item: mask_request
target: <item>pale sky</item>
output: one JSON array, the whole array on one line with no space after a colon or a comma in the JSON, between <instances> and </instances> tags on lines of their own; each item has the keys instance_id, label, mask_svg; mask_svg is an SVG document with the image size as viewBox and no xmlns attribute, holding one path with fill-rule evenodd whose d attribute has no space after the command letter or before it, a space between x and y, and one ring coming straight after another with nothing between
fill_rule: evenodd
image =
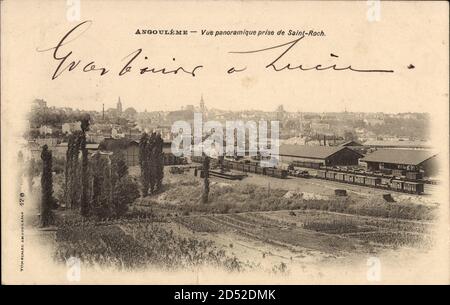
<instances>
[{"instance_id":1,"label":"pale sky","mask_svg":"<svg viewBox=\"0 0 450 305\"><path fill-rule=\"evenodd\" d=\"M368 22L366 2L329 2L326 7L317 3L302 2L288 6L281 2L272 4L270 10L264 3L252 2L205 3L126 1L81 1L80 21L70 22L66 19L67 10L66 1L16 1L14 5L7 5L1 28L10 33L5 44L9 54L2 62L3 71L8 71L4 83L9 91L5 96L13 101L24 103L42 97L51 105L93 110L114 107L120 95L124 108L132 106L139 111L174 110L188 104L198 104L202 93L207 107L228 110L244 110L248 109L273 110L282 103L287 111L327 111L402 112L431 112L444 105L448 98L448 27L440 26L448 17L445 3L431 5L424 3L409 4L407 13L401 3L381 3L380 22ZM299 36L239 37L225 36L217 37L201 36L201 30L245 30L253 30L324 30L326 37L305 37L280 60L280 67L287 64L308 66L336 64L340 67L351 66L363 69L391 69L395 73L359 73L348 71L286 71L276 72L263 67L279 56L285 48L250 54L230 54L229 51L251 51L290 42ZM81 60L79 67L70 72L66 71L55 80L50 78L59 63L52 58L52 51L42 53L35 50L52 47L73 27L84 20L92 20L91 26L76 39L61 48L59 55L74 51L68 60ZM145 66L174 69L180 65L187 69L202 65L194 77L185 73L163 75L150 73L139 75L139 69ZM137 29L183 29L199 31L187 36L134 35ZM130 73L120 77L118 73L127 61L122 59L139 48L144 49L133 65ZM81 68L92 61L111 70L101 77L98 72L83 73ZM247 66L245 71L229 75L226 71L232 67L238 68ZM19 80L21 85L7 86ZM407 68L411 63L415 69Z\"/></svg>"}]
</instances>

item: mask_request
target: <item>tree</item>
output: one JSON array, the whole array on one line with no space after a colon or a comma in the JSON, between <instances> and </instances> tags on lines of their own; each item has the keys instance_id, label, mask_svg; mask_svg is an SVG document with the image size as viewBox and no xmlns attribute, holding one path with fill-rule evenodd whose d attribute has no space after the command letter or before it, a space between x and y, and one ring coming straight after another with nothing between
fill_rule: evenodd
<instances>
[{"instance_id":1,"label":"tree","mask_svg":"<svg viewBox=\"0 0 450 305\"><path fill-rule=\"evenodd\" d=\"M209 157L205 154L204 153L203 160L203 171L204 185L202 197L202 201L203 203L207 203L208 202L209 192L209 173L210 161Z\"/></svg>"},{"instance_id":2,"label":"tree","mask_svg":"<svg viewBox=\"0 0 450 305\"><path fill-rule=\"evenodd\" d=\"M147 147L149 151L148 154L149 160L148 164L150 168L149 169L149 180L150 192L152 195L155 191L155 189L158 173L158 154L156 142L156 134L157 133L153 132L150 137L148 146Z\"/></svg>"},{"instance_id":3,"label":"tree","mask_svg":"<svg viewBox=\"0 0 450 305\"><path fill-rule=\"evenodd\" d=\"M79 131L70 135L68 141L68 148L66 154L66 161L65 184L65 198L66 206L73 209L78 208L80 204L81 198L80 189L82 188L81 183L80 170L81 172L79 161L79 155L81 144L81 137Z\"/></svg>"},{"instance_id":4,"label":"tree","mask_svg":"<svg viewBox=\"0 0 450 305\"><path fill-rule=\"evenodd\" d=\"M148 190L150 182L149 151L149 139L148 134L144 132L141 137L139 145L139 160L141 171L142 194L145 198L148 194Z\"/></svg>"},{"instance_id":5,"label":"tree","mask_svg":"<svg viewBox=\"0 0 450 305\"><path fill-rule=\"evenodd\" d=\"M112 155L111 161L112 183L114 185L122 178L128 175L128 167L125 160L124 155L119 151Z\"/></svg>"},{"instance_id":6,"label":"tree","mask_svg":"<svg viewBox=\"0 0 450 305\"><path fill-rule=\"evenodd\" d=\"M153 132L149 137L147 133L143 133L140 141L139 158L141 170L142 193L144 197L148 195L149 191L152 195L156 191L160 191L162 188L162 184L164 173L163 141L160 135Z\"/></svg>"},{"instance_id":7,"label":"tree","mask_svg":"<svg viewBox=\"0 0 450 305\"><path fill-rule=\"evenodd\" d=\"M347 141L357 141L358 139L357 135L355 134L351 131L345 131L344 136L344 140Z\"/></svg>"},{"instance_id":8,"label":"tree","mask_svg":"<svg viewBox=\"0 0 450 305\"><path fill-rule=\"evenodd\" d=\"M119 153L115 154L110 158L106 155L101 155L97 152L92 160L91 165L93 176L93 193L91 205L96 216L102 219L114 216L119 217L126 213L130 204L139 197L139 189L138 185L128 174L128 169L123 154Z\"/></svg>"},{"instance_id":9,"label":"tree","mask_svg":"<svg viewBox=\"0 0 450 305\"><path fill-rule=\"evenodd\" d=\"M138 185L130 176L126 175L118 180L114 187L113 196L113 201L114 213L116 217L123 216L128 210L128 206L138 198L139 198L139 192Z\"/></svg>"},{"instance_id":10,"label":"tree","mask_svg":"<svg viewBox=\"0 0 450 305\"><path fill-rule=\"evenodd\" d=\"M48 146L44 144L41 154L42 163L41 186L41 224L44 228L51 224L52 218L52 213L51 209L54 203L53 194L52 166L52 153L48 150Z\"/></svg>"},{"instance_id":11,"label":"tree","mask_svg":"<svg viewBox=\"0 0 450 305\"><path fill-rule=\"evenodd\" d=\"M92 211L96 216L102 219L109 217L113 214L112 197L112 193L113 187L111 178L112 174L111 161L108 156L104 156L97 152L94 156L90 165L92 169L92 182L93 186L91 203Z\"/></svg>"},{"instance_id":12,"label":"tree","mask_svg":"<svg viewBox=\"0 0 450 305\"><path fill-rule=\"evenodd\" d=\"M162 188L162 183L164 175L164 160L163 145L163 141L160 134L159 133L156 137L155 150L156 158L155 156L156 168L156 173L155 177L156 183L156 190L161 192Z\"/></svg>"},{"instance_id":13,"label":"tree","mask_svg":"<svg viewBox=\"0 0 450 305\"><path fill-rule=\"evenodd\" d=\"M88 151L86 147L86 133L89 129L89 115L81 120L81 134L79 134L80 140L80 146L82 154L82 159L81 182L82 189L81 200L81 215L87 216L89 212L89 202L88 191L89 187L88 164Z\"/></svg>"}]
</instances>

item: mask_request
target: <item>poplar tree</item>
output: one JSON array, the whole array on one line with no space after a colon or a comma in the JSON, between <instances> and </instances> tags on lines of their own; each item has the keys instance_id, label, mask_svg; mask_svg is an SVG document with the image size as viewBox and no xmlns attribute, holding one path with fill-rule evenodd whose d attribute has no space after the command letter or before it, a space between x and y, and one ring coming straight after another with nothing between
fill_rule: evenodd
<instances>
[{"instance_id":1,"label":"poplar tree","mask_svg":"<svg viewBox=\"0 0 450 305\"><path fill-rule=\"evenodd\" d=\"M139 145L139 161L141 172L142 195L145 197L148 195L148 191L150 182L150 173L149 168L150 170L149 161L149 138L148 134L144 132L141 137Z\"/></svg>"},{"instance_id":2,"label":"poplar tree","mask_svg":"<svg viewBox=\"0 0 450 305\"><path fill-rule=\"evenodd\" d=\"M41 224L44 228L51 224L52 216L51 208L53 204L53 191L52 168L52 153L48 150L48 146L44 144L41 154L42 163L41 186Z\"/></svg>"},{"instance_id":3,"label":"poplar tree","mask_svg":"<svg viewBox=\"0 0 450 305\"><path fill-rule=\"evenodd\" d=\"M82 191L81 198L81 215L86 216L89 214L89 201L88 192L89 186L88 163L88 151L86 145L86 133L89 129L89 117L81 119L81 133L79 134L80 140L80 146L82 154L81 182Z\"/></svg>"},{"instance_id":4,"label":"poplar tree","mask_svg":"<svg viewBox=\"0 0 450 305\"><path fill-rule=\"evenodd\" d=\"M205 154L203 154L203 172L204 184L202 198L202 202L204 203L208 203L209 191L209 175L210 161L209 157Z\"/></svg>"},{"instance_id":5,"label":"poplar tree","mask_svg":"<svg viewBox=\"0 0 450 305\"><path fill-rule=\"evenodd\" d=\"M149 142L149 143L147 147L149 160L148 164L150 168L149 169L149 175L150 193L152 194L154 193L158 175L158 160L157 139L156 134L154 131L150 137Z\"/></svg>"},{"instance_id":6,"label":"poplar tree","mask_svg":"<svg viewBox=\"0 0 450 305\"><path fill-rule=\"evenodd\" d=\"M159 191L163 190L162 189L162 185L164 174L164 160L163 145L163 141L160 134L158 134L156 138L155 148L156 152L156 158L155 162L157 162L156 167L156 189Z\"/></svg>"}]
</instances>

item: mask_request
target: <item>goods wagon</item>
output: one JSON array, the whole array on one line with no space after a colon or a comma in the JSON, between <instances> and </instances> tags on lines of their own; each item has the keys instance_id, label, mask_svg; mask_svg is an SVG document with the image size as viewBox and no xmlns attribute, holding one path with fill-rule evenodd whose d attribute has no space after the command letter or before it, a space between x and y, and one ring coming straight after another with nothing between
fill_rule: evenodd
<instances>
[{"instance_id":1,"label":"goods wagon","mask_svg":"<svg viewBox=\"0 0 450 305\"><path fill-rule=\"evenodd\" d=\"M335 175L335 179L339 181L345 181L345 174L343 173L336 173Z\"/></svg>"},{"instance_id":2,"label":"goods wagon","mask_svg":"<svg viewBox=\"0 0 450 305\"><path fill-rule=\"evenodd\" d=\"M334 180L335 179L335 175L336 173L332 171L327 171L326 174L326 179Z\"/></svg>"},{"instance_id":3,"label":"goods wagon","mask_svg":"<svg viewBox=\"0 0 450 305\"><path fill-rule=\"evenodd\" d=\"M393 189L399 191L403 191L403 186L404 182L400 180L392 180L390 186Z\"/></svg>"},{"instance_id":4,"label":"goods wagon","mask_svg":"<svg viewBox=\"0 0 450 305\"><path fill-rule=\"evenodd\" d=\"M350 183L354 183L354 174L347 173L344 178L346 182Z\"/></svg>"},{"instance_id":5,"label":"goods wagon","mask_svg":"<svg viewBox=\"0 0 450 305\"><path fill-rule=\"evenodd\" d=\"M365 176L361 175L355 175L354 178L354 182L357 184L363 184L361 185L365 184Z\"/></svg>"},{"instance_id":6,"label":"goods wagon","mask_svg":"<svg viewBox=\"0 0 450 305\"><path fill-rule=\"evenodd\" d=\"M381 184L381 178L377 177L371 177L367 176L366 178L365 176L365 184L370 186L374 186L375 187Z\"/></svg>"},{"instance_id":7,"label":"goods wagon","mask_svg":"<svg viewBox=\"0 0 450 305\"><path fill-rule=\"evenodd\" d=\"M417 194L422 194L424 191L424 184L422 183L413 182L409 181L405 181L404 184L403 189L405 192Z\"/></svg>"},{"instance_id":8,"label":"goods wagon","mask_svg":"<svg viewBox=\"0 0 450 305\"><path fill-rule=\"evenodd\" d=\"M317 173L317 177L320 178L325 179L326 177L326 171L324 170L318 170Z\"/></svg>"},{"instance_id":9,"label":"goods wagon","mask_svg":"<svg viewBox=\"0 0 450 305\"><path fill-rule=\"evenodd\" d=\"M418 180L412 181L405 180L404 178L392 179L392 176L381 175L377 175L373 172L369 172L357 170L334 168L331 171L331 168L322 167L321 169L316 171L316 178L331 180L339 182L343 182L351 184L366 186L366 187L381 188L401 192L405 192L415 194L422 194L424 191L424 183ZM410 173L409 178L415 178L420 177L420 174L414 176Z\"/></svg>"}]
</instances>

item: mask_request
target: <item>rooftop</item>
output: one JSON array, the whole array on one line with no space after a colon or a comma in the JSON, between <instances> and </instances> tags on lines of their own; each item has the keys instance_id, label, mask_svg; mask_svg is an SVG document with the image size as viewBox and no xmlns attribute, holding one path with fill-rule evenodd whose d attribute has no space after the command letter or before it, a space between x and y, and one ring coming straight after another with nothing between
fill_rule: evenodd
<instances>
[{"instance_id":1,"label":"rooftop","mask_svg":"<svg viewBox=\"0 0 450 305\"><path fill-rule=\"evenodd\" d=\"M106 138L100 143L99 148L100 150L104 150L113 151L119 149L124 149L132 145L138 145L138 142L134 140L127 138L121 138L117 139L111 138Z\"/></svg>"},{"instance_id":2,"label":"rooftop","mask_svg":"<svg viewBox=\"0 0 450 305\"><path fill-rule=\"evenodd\" d=\"M315 146L295 145L285 144L280 146L279 151L280 155L301 157L308 158L320 159L324 159L329 157L340 151L345 150L349 150L357 154L359 154L346 147L332 146Z\"/></svg>"},{"instance_id":3,"label":"rooftop","mask_svg":"<svg viewBox=\"0 0 450 305\"><path fill-rule=\"evenodd\" d=\"M431 147L430 143L425 141L417 141L397 140L369 140L362 144L365 146L382 147L390 147L409 148L427 148Z\"/></svg>"},{"instance_id":4,"label":"rooftop","mask_svg":"<svg viewBox=\"0 0 450 305\"><path fill-rule=\"evenodd\" d=\"M366 162L377 162L398 164L407 165L418 165L431 158L437 155L436 153L429 150L410 150L404 149L400 150L396 149L379 149L365 156L361 161Z\"/></svg>"}]
</instances>

